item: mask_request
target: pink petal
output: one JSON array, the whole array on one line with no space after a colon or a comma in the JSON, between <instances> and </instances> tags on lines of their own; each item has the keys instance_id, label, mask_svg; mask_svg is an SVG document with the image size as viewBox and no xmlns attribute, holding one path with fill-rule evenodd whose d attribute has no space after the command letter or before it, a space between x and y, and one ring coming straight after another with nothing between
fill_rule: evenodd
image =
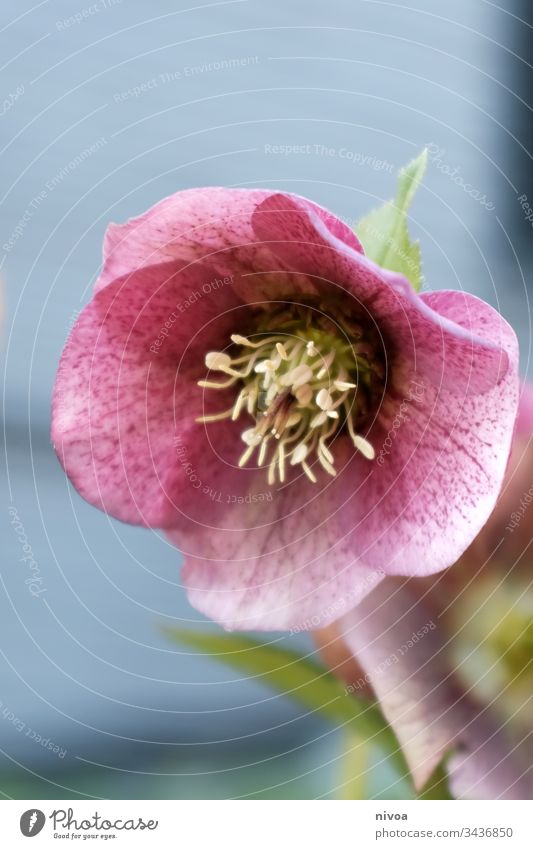
<instances>
[{"instance_id":1,"label":"pink petal","mask_svg":"<svg viewBox=\"0 0 533 849\"><path fill-rule=\"evenodd\" d=\"M325 626L334 620L352 605L356 605L383 577L377 572L372 572L349 560L342 571L338 571L338 562L343 554L328 535L330 549L319 562L307 543L297 549L295 545L269 555L229 562L220 561L210 562L187 556L182 576L190 603L196 608L228 630L281 630L295 633ZM173 541L176 537L175 531L168 534ZM287 562L287 556L293 556L295 560Z\"/></svg>"},{"instance_id":2,"label":"pink petal","mask_svg":"<svg viewBox=\"0 0 533 849\"><path fill-rule=\"evenodd\" d=\"M220 500L191 498L187 506L188 520L168 532L170 538L185 554L185 564L182 575L191 604L228 629L307 630L322 627L337 619L360 601L383 577L382 571L369 569L355 558L348 540L340 533L338 516L346 495L342 477L314 486L302 476L283 486L268 487L262 475L253 474L250 478L234 476L221 485ZM209 475L200 471L201 480L209 480Z\"/></svg>"},{"instance_id":3,"label":"pink petal","mask_svg":"<svg viewBox=\"0 0 533 849\"><path fill-rule=\"evenodd\" d=\"M502 344L503 330L494 338L484 331L494 328L481 325L477 334L473 325L454 312L453 318L437 307L456 293L451 293L432 303L431 296L419 297L405 277L384 270L332 234L307 204L292 196L279 194L270 196L259 205L253 217L253 225L256 233L284 265L295 273L309 275L318 290L332 298L333 291L342 297L343 307L367 311L369 320L375 321L384 336L388 353L431 381L461 396L486 390L495 386L508 370L508 357Z\"/></svg>"},{"instance_id":4,"label":"pink petal","mask_svg":"<svg viewBox=\"0 0 533 849\"><path fill-rule=\"evenodd\" d=\"M533 778L531 762L531 744L525 739L518 745L507 736L505 726L500 726L492 721L473 713L462 733L459 751L452 756L447 764L452 795L457 799L510 799L524 799L531 800L533 793Z\"/></svg>"},{"instance_id":5,"label":"pink petal","mask_svg":"<svg viewBox=\"0 0 533 849\"><path fill-rule=\"evenodd\" d=\"M94 290L100 290L117 278L149 266L178 260L181 267L204 260L221 275L234 274L236 268L253 273L273 268L272 255L269 249L258 244L252 226L252 216L257 206L273 193L267 190L231 189L220 187L209 187L178 192L162 200L141 215L121 225L111 224L106 232L104 248L104 268ZM351 230L328 211L306 200L306 205L336 238L344 239L354 250L362 250L359 240ZM280 263L274 265L274 271L280 273Z\"/></svg>"},{"instance_id":6,"label":"pink petal","mask_svg":"<svg viewBox=\"0 0 533 849\"><path fill-rule=\"evenodd\" d=\"M437 616L418 594L417 588L411 581L408 585L396 579L386 579L340 623L346 644L365 671L366 677L376 694L384 714L396 733L418 789L426 783L445 754L452 749L456 750L449 765L453 790L462 798L529 798L532 789L519 753L512 753L503 733L487 711L476 706L454 680L446 655L446 639Z\"/></svg>"},{"instance_id":7,"label":"pink petal","mask_svg":"<svg viewBox=\"0 0 533 849\"><path fill-rule=\"evenodd\" d=\"M532 540L530 513L533 506L533 393L531 385L525 384L521 389L518 417L508 466L506 470L505 479L494 510L472 546L463 558L469 570L479 569L490 559L505 565L505 568L515 571L523 569L529 570L530 549Z\"/></svg>"},{"instance_id":8,"label":"pink petal","mask_svg":"<svg viewBox=\"0 0 533 849\"><path fill-rule=\"evenodd\" d=\"M481 395L460 396L428 382L423 377L386 396L377 420L367 436L378 455L370 467L361 457L354 458L353 479L360 482L357 495L342 513L343 532L352 532L352 549L355 555L370 568L382 568L387 574L422 575L440 571L456 561L476 536L493 510L506 470L516 412L518 392L516 337L504 320L487 305L475 298L461 293L446 293L425 298L446 314L446 308L462 306L462 318L477 333L483 328L506 347L512 367L496 387Z\"/></svg>"},{"instance_id":9,"label":"pink petal","mask_svg":"<svg viewBox=\"0 0 533 849\"><path fill-rule=\"evenodd\" d=\"M533 384L526 382L521 386L519 408L517 422L516 426L517 436L529 439L533 436Z\"/></svg>"},{"instance_id":10,"label":"pink petal","mask_svg":"<svg viewBox=\"0 0 533 849\"><path fill-rule=\"evenodd\" d=\"M411 590L396 580L388 579L340 623L344 638L351 652L364 669L369 682L377 696L385 716L395 730L418 788L424 785L454 740L457 730L450 708L455 705L457 697L446 678L449 673L435 621L430 613Z\"/></svg>"},{"instance_id":11,"label":"pink petal","mask_svg":"<svg viewBox=\"0 0 533 849\"><path fill-rule=\"evenodd\" d=\"M213 344L224 343L228 336L230 311L240 307L230 284L199 298L184 318L176 306L215 277L208 267L189 267L185 273L177 273L174 264L151 267L114 282L101 291L82 312L65 347L58 371L53 399L52 440L65 470L82 496L111 515L128 522L163 527L173 523L183 488L183 470L176 460L176 437L194 427L197 445L201 444L202 433L194 418L203 412L202 395L196 384L199 375L204 373L203 352ZM174 316L166 337L159 336L170 316ZM159 337L163 345L153 348Z\"/></svg>"}]
</instances>

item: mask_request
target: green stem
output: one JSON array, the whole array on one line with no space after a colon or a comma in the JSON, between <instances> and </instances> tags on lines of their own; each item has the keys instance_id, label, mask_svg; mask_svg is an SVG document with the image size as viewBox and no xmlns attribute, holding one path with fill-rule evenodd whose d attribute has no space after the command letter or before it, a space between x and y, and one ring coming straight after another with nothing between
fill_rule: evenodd
<instances>
[{"instance_id":1,"label":"green stem","mask_svg":"<svg viewBox=\"0 0 533 849\"><path fill-rule=\"evenodd\" d=\"M350 729L346 729L344 734L345 744L345 749L342 761L341 772L340 798L344 800L366 799L368 797L367 790L367 777L370 760L371 748L367 740L356 734Z\"/></svg>"}]
</instances>

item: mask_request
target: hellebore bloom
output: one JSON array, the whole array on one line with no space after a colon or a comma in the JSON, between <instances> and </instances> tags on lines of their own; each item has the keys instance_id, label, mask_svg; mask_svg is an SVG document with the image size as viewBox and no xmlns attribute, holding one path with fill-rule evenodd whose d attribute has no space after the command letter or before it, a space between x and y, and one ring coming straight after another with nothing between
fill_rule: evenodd
<instances>
[{"instance_id":1,"label":"hellebore bloom","mask_svg":"<svg viewBox=\"0 0 533 849\"><path fill-rule=\"evenodd\" d=\"M227 628L291 629L325 626L350 610L387 575L425 575L443 570L458 558L479 531L495 505L508 458L518 399L516 336L495 310L476 297L455 290L417 294L404 276L384 270L367 258L356 235L329 212L300 196L263 190L207 188L178 192L124 225L111 225L106 234L103 269L90 302L77 321L61 358L54 395L52 432L55 448L68 475L84 499L123 521L163 529L185 555L183 578L191 603Z\"/></svg>"},{"instance_id":2,"label":"hellebore bloom","mask_svg":"<svg viewBox=\"0 0 533 849\"><path fill-rule=\"evenodd\" d=\"M446 764L455 798L533 798L533 709L533 586L531 580L533 562L532 525L526 510L533 509L533 387L523 388L512 454L501 496L486 526L454 567L430 578L403 581L388 577L359 605L358 609L314 636L329 667L347 683L347 692L371 694L379 699L385 717L394 728L418 788L424 785L445 753L452 752Z\"/></svg>"}]
</instances>

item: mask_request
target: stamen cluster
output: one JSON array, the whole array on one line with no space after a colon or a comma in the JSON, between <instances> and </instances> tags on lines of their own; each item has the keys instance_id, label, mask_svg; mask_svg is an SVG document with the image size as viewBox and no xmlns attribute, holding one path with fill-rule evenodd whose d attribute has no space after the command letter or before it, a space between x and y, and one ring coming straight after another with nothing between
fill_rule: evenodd
<instances>
[{"instance_id":1,"label":"stamen cluster","mask_svg":"<svg viewBox=\"0 0 533 849\"><path fill-rule=\"evenodd\" d=\"M234 385L239 387L232 407L221 413L201 417L201 422L212 422L230 418L235 421L245 412L256 420L254 425L241 432L245 447L238 464L244 467L257 451L257 465L267 467L268 485L285 481L288 466L299 466L312 482L318 481L312 467L316 461L329 475L336 476L333 454L329 446L341 429L346 429L355 448L370 461L375 457L374 448L358 430L368 411L369 390L377 374L382 374L380 364L371 356L374 352L359 332L353 341L333 331L333 323L329 322L326 330L312 325L307 314L300 319L277 327L274 333L271 329L261 330L249 337L235 334L230 337L235 350L233 355L220 351L209 352L205 359L206 368L228 375L228 381L216 382L206 379L198 382L205 389L227 389Z\"/></svg>"}]
</instances>

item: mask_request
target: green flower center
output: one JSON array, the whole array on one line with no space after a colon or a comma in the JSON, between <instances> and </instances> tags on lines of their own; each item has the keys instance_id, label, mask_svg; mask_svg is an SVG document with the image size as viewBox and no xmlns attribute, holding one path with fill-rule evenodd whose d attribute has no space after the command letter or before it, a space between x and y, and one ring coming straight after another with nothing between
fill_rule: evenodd
<instances>
[{"instance_id":1,"label":"green flower center","mask_svg":"<svg viewBox=\"0 0 533 849\"><path fill-rule=\"evenodd\" d=\"M375 457L374 448L361 432L373 409L376 395L382 393L384 382L384 366L378 352L381 346L377 330L371 332L352 320L335 322L319 310L299 305L286 305L266 319L262 317L254 331L247 336L233 333L228 351L209 352L204 360L208 370L221 372L230 378L224 382L200 380L198 385L206 389L225 389L235 386L235 399L231 408L221 413L200 417L200 422L213 422L230 418L236 421L246 412L255 422L240 433L245 447L238 464L242 467L249 463L255 453L258 466L266 466L269 485L285 481L288 468L299 466L311 481L317 481L313 468L316 463L330 475L336 476L334 457L329 445L342 430L347 432L355 448L370 461Z\"/></svg>"}]
</instances>

